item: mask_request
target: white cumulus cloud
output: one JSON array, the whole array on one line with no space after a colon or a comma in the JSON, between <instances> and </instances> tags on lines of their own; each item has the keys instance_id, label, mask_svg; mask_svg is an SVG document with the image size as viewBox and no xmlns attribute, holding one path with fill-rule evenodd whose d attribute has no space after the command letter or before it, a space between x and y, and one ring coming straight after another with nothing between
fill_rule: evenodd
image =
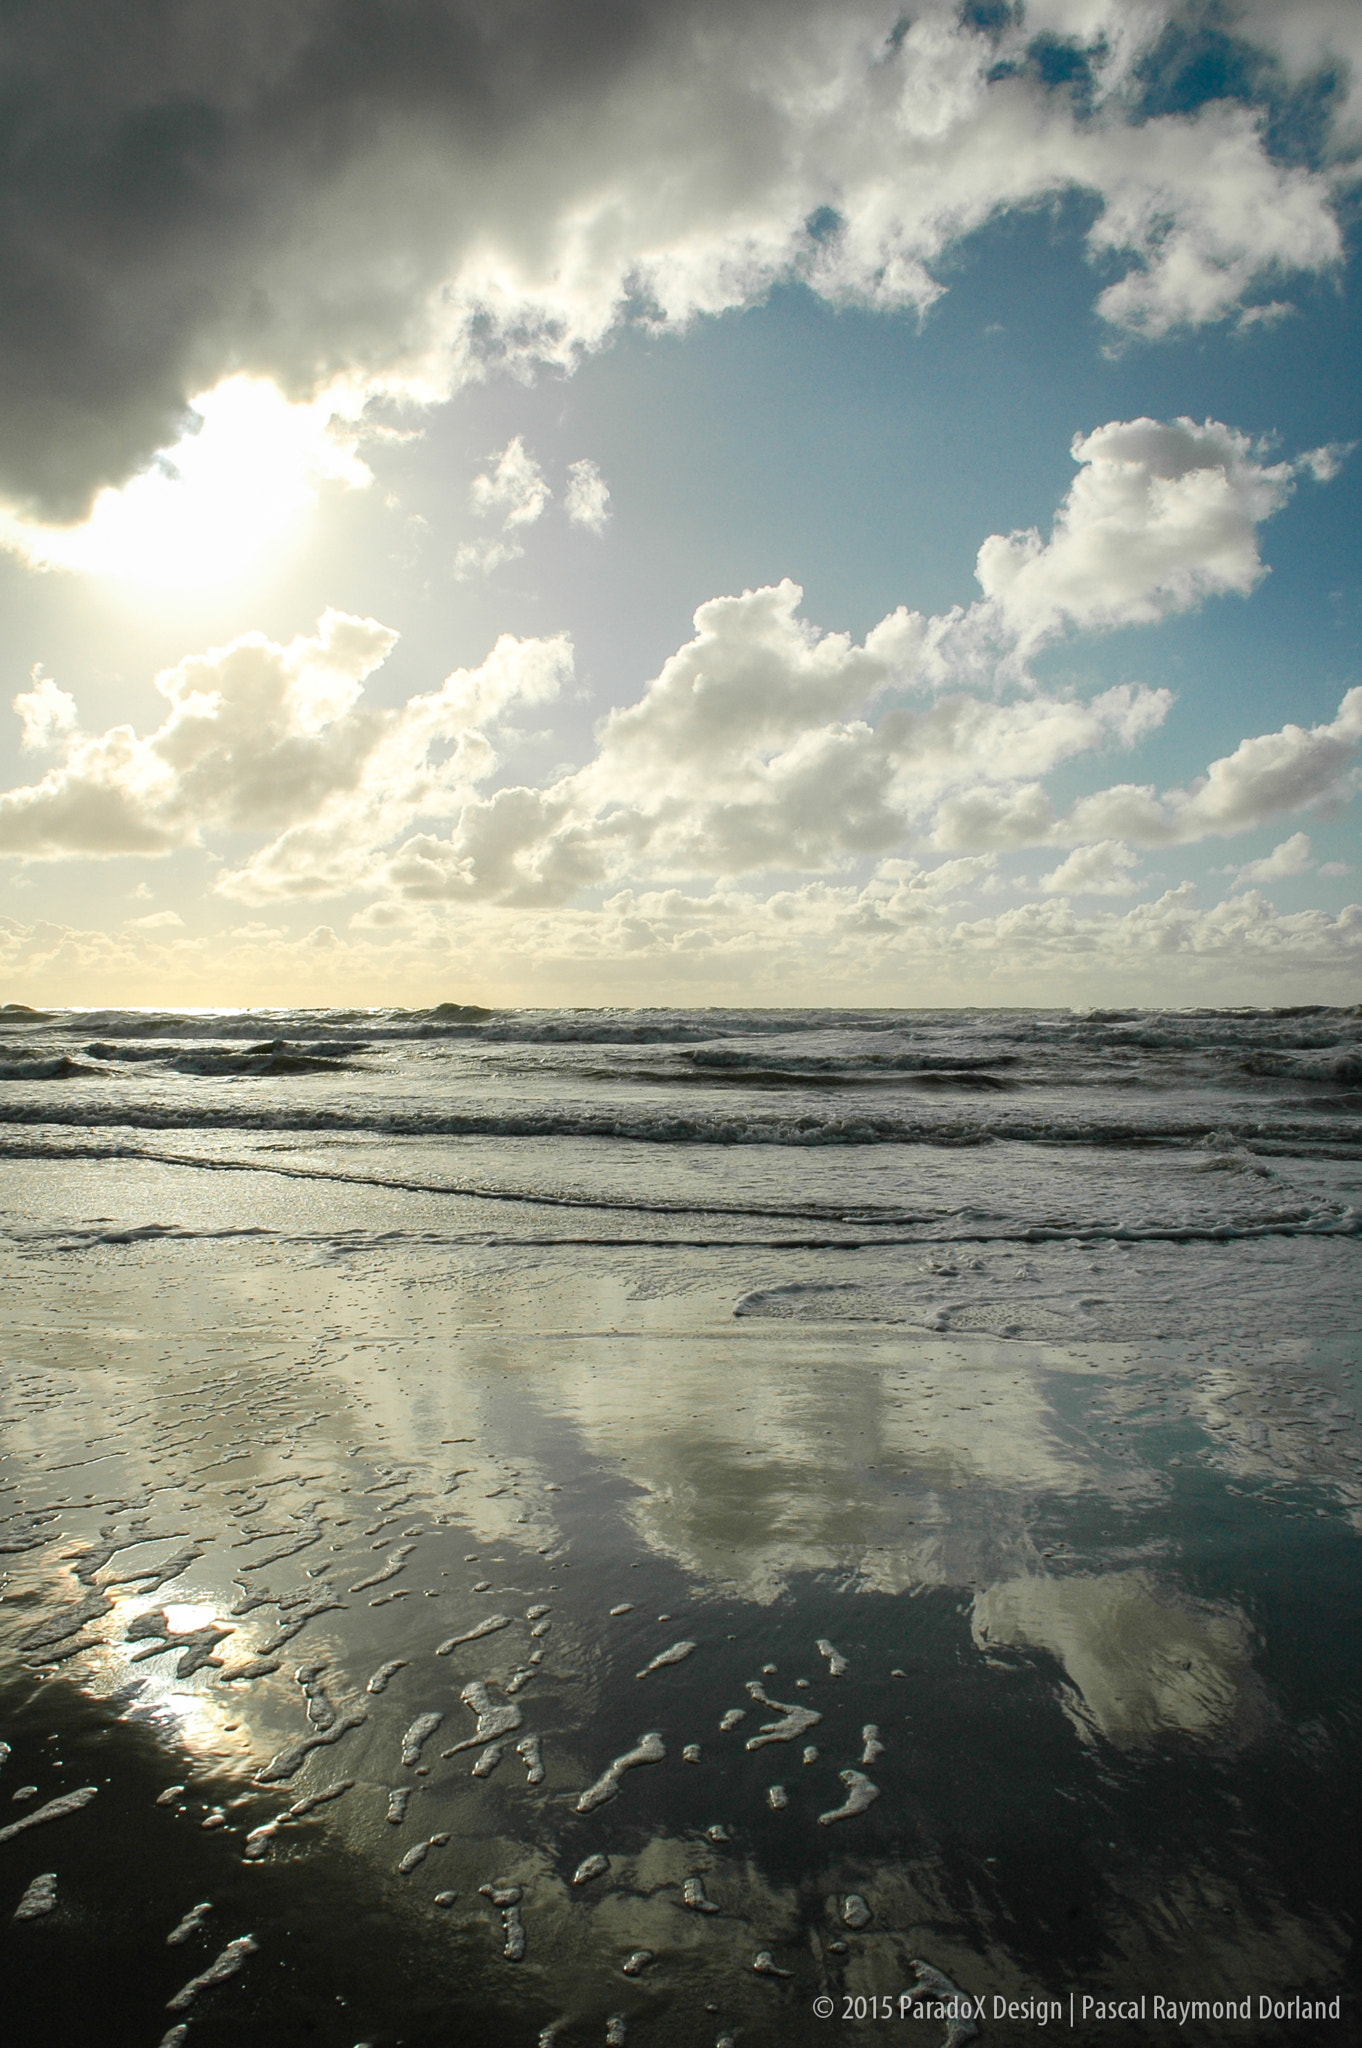
<instances>
[{"instance_id":1,"label":"white cumulus cloud","mask_svg":"<svg viewBox=\"0 0 1362 2048\"><path fill-rule=\"evenodd\" d=\"M346 885L365 849L390 837L424 812L457 806L496 764L495 727L512 704L552 698L572 666L566 639L518 641L505 635L479 669L455 671L436 692L413 697L398 710L383 710L364 701L364 682L385 659L398 635L378 622L333 611L325 613L315 632L281 646L258 632L185 660L155 679L168 708L160 727L141 737L128 725L88 735L70 720L60 734L62 757L40 781L0 795L0 852L36 858L163 852L200 843L205 832L241 830L279 834L255 860L298 874L299 892ZM229 871L218 886L230 892L241 880Z\"/></svg>"},{"instance_id":2,"label":"white cumulus cloud","mask_svg":"<svg viewBox=\"0 0 1362 2048\"><path fill-rule=\"evenodd\" d=\"M564 502L569 520L599 535L609 518L610 490L594 461L584 458L573 462L569 468L569 482Z\"/></svg>"},{"instance_id":3,"label":"white cumulus cloud","mask_svg":"<svg viewBox=\"0 0 1362 2048\"><path fill-rule=\"evenodd\" d=\"M1057 816L1047 792L1038 781L1018 781L1009 787L984 783L944 800L935 818L934 841L943 848L1015 849L1041 845L1085 845L1122 840L1147 849L1183 845L1255 829L1284 813L1349 801L1357 789L1362 738L1362 686L1347 691L1335 719L1308 729L1289 723L1278 731L1244 739L1233 754L1217 759L1193 785L1160 793L1151 785L1117 784L1077 799L1064 816Z\"/></svg>"},{"instance_id":4,"label":"white cumulus cloud","mask_svg":"<svg viewBox=\"0 0 1362 2048\"><path fill-rule=\"evenodd\" d=\"M453 563L456 576L463 579L477 573L488 574L505 563L520 558L525 553L517 534L539 521L553 495L538 461L526 450L522 436L515 436L500 453L490 458L494 466L474 477L469 495L472 508L482 518L499 520L502 538L477 538L460 544Z\"/></svg>"},{"instance_id":5,"label":"white cumulus cloud","mask_svg":"<svg viewBox=\"0 0 1362 2048\"><path fill-rule=\"evenodd\" d=\"M1278 731L1245 738L1232 754L1213 761L1204 777L1189 789L1176 789L1159 796L1148 786L1121 785L1078 800L1064 824L1069 834L1121 836L1148 847L1185 843L1250 830L1286 812L1350 799L1357 786L1359 745L1362 741L1362 686L1347 691L1333 720L1307 729L1290 722Z\"/></svg>"},{"instance_id":6,"label":"white cumulus cloud","mask_svg":"<svg viewBox=\"0 0 1362 2048\"><path fill-rule=\"evenodd\" d=\"M1056 868L1041 878L1040 887L1047 894L1103 895L1118 896L1135 894L1141 886L1135 873L1139 866L1139 855L1120 841L1106 840L1095 844L1076 847Z\"/></svg>"},{"instance_id":7,"label":"white cumulus cloud","mask_svg":"<svg viewBox=\"0 0 1362 2048\"><path fill-rule=\"evenodd\" d=\"M496 467L475 477L470 488L470 501L480 516L500 518L504 532L534 524L543 513L552 495L539 463L525 448L522 436L515 436L501 453L492 458Z\"/></svg>"},{"instance_id":8,"label":"white cumulus cloud","mask_svg":"<svg viewBox=\"0 0 1362 2048\"><path fill-rule=\"evenodd\" d=\"M1200 426L1188 418L1166 423L1146 418L1109 424L1075 440L1071 451L1081 470L1057 516L1048 544L1035 529L990 537L979 550L977 573L986 597L993 600L1023 653L1066 627L1108 628L1157 620L1221 593L1248 594L1265 571L1258 551L1257 526L1286 502L1294 472L1291 463L1261 463L1247 437L1212 420Z\"/></svg>"},{"instance_id":9,"label":"white cumulus cloud","mask_svg":"<svg viewBox=\"0 0 1362 2048\"><path fill-rule=\"evenodd\" d=\"M1274 880L1288 878L1308 872L1315 864L1312 857L1312 842L1305 832L1297 832L1279 844L1267 855L1241 865L1237 870L1237 886L1247 887Z\"/></svg>"},{"instance_id":10,"label":"white cumulus cloud","mask_svg":"<svg viewBox=\"0 0 1362 2048\"><path fill-rule=\"evenodd\" d=\"M17 694L12 705L22 724L21 746L26 751L43 751L55 744L77 724L78 712L74 697L59 688L53 678L42 675L36 667L31 678L31 690Z\"/></svg>"},{"instance_id":11,"label":"white cumulus cloud","mask_svg":"<svg viewBox=\"0 0 1362 2048\"><path fill-rule=\"evenodd\" d=\"M487 575L507 563L524 557L524 548L516 541L482 536L460 544L455 553L453 565L455 577L463 581L476 574Z\"/></svg>"}]
</instances>

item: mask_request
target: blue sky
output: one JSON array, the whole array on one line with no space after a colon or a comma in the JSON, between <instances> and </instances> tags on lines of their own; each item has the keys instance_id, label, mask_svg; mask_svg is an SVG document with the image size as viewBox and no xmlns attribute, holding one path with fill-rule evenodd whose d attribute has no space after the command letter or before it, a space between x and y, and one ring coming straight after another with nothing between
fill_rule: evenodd
<instances>
[{"instance_id":1,"label":"blue sky","mask_svg":"<svg viewBox=\"0 0 1362 2048\"><path fill-rule=\"evenodd\" d=\"M582 10L566 67L549 9L523 10L531 80L486 36L479 97L422 44L467 34L469 11L415 0L375 92L350 75L350 10L319 8L311 46L229 81L205 41L72 84L38 28L25 55L49 138L96 137L56 198L38 178L27 214L52 236L46 283L77 244L103 294L51 363L19 333L0 334L2 660L17 715L0 728L0 945L9 1000L48 1002L546 1001L1155 1002L1353 1000L1361 945L1356 798L1362 706L1356 206L1362 25L1353 6L1128 9L1078 0L1007 9L841 7ZM342 110L351 142L329 161L279 139ZM154 341L128 342L143 306L166 308ZM220 237L210 314L200 271Z\"/></svg>"}]
</instances>

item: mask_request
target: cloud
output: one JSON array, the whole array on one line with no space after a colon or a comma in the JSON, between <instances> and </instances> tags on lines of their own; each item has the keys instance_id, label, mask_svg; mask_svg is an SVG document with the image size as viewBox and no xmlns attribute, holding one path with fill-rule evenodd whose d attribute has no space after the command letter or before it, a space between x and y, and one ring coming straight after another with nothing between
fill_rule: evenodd
<instances>
[{"instance_id":1,"label":"cloud","mask_svg":"<svg viewBox=\"0 0 1362 2048\"><path fill-rule=\"evenodd\" d=\"M204 826L260 829L314 810L331 790L352 783L374 738L371 720L356 708L364 679L385 657L397 636L377 623L328 611L314 638L299 637L285 649L253 633L200 657L190 657L155 679L170 708L160 728L144 739L123 725L96 736L72 729L64 737L64 759L37 784L0 796L0 851L37 856L67 853L159 852L196 843Z\"/></svg>"},{"instance_id":2,"label":"cloud","mask_svg":"<svg viewBox=\"0 0 1362 2048\"><path fill-rule=\"evenodd\" d=\"M1158 793L1152 785L1119 784L1078 799L1065 816L1057 818L1047 792L1035 780L994 787L984 783L943 801L934 819L933 842L942 848L1003 849L1121 840L1149 849L1187 844L1252 830L1287 812L1348 802L1358 787L1358 750L1362 740L1362 686L1347 691L1334 720L1308 729L1289 723L1277 732L1245 738L1233 754L1212 762L1205 776L1189 787Z\"/></svg>"},{"instance_id":3,"label":"cloud","mask_svg":"<svg viewBox=\"0 0 1362 2048\"><path fill-rule=\"evenodd\" d=\"M499 518L504 539L478 538L459 545L454 558L454 573L461 581L477 573L485 574L525 554L516 534L539 521L553 494L536 459L525 449L522 436L514 436L501 453L490 458L496 467L475 477L470 488L470 503L481 518Z\"/></svg>"},{"instance_id":4,"label":"cloud","mask_svg":"<svg viewBox=\"0 0 1362 2048\"><path fill-rule=\"evenodd\" d=\"M602 532L609 517L610 491L595 462L585 458L573 462L569 468L569 484L564 503L569 520L598 535Z\"/></svg>"},{"instance_id":5,"label":"cloud","mask_svg":"<svg viewBox=\"0 0 1362 2048\"><path fill-rule=\"evenodd\" d=\"M461 580L477 573L488 574L505 563L522 557L525 551L515 535L539 520L553 495L537 460L525 449L522 436L514 436L501 453L490 458L495 467L474 477L470 490L470 503L480 517L500 519L503 540L484 538L462 543L455 553L454 573Z\"/></svg>"},{"instance_id":6,"label":"cloud","mask_svg":"<svg viewBox=\"0 0 1362 2048\"><path fill-rule=\"evenodd\" d=\"M44 751L73 729L77 721L77 707L73 697L59 688L53 679L42 675L36 666L31 677L33 687L27 692L21 692L13 699L13 708L22 721L21 747L26 751Z\"/></svg>"},{"instance_id":7,"label":"cloud","mask_svg":"<svg viewBox=\"0 0 1362 2048\"><path fill-rule=\"evenodd\" d=\"M1237 886L1251 886L1263 882L1296 876L1309 871L1314 865L1311 840L1305 832L1297 832L1274 848L1271 854L1244 864L1237 869Z\"/></svg>"},{"instance_id":8,"label":"cloud","mask_svg":"<svg viewBox=\"0 0 1362 2048\"><path fill-rule=\"evenodd\" d=\"M1121 135L1105 166L1104 205L1087 238L1093 251L1136 252L1137 260L1097 297L1097 311L1114 327L1157 339L1180 327L1199 327L1238 310L1258 279L1285 272L1323 268L1339 259L1333 221L1320 211L1315 173L1276 164L1262 146L1262 118L1254 110L1221 104L1190 120L1173 118L1150 122L1143 147L1132 148L1129 130ZM1195 189L1193 205L1183 197Z\"/></svg>"},{"instance_id":9,"label":"cloud","mask_svg":"<svg viewBox=\"0 0 1362 2048\"><path fill-rule=\"evenodd\" d=\"M985 849L997 852L1050 844L1059 836L1051 798L1038 782L1008 788L976 787L942 801L933 820L932 841L936 847Z\"/></svg>"},{"instance_id":10,"label":"cloud","mask_svg":"<svg viewBox=\"0 0 1362 2048\"><path fill-rule=\"evenodd\" d=\"M535 523L541 516L552 495L539 464L526 450L521 436L515 436L500 454L492 458L496 467L475 477L470 488L470 502L482 517L500 517L503 530L509 532Z\"/></svg>"},{"instance_id":11,"label":"cloud","mask_svg":"<svg viewBox=\"0 0 1362 2048\"><path fill-rule=\"evenodd\" d=\"M519 908L399 903L374 905L343 934L329 925L291 936L277 924L247 923L213 935L161 930L106 932L0 917L0 971L18 999L36 1002L145 1002L149 975L166 1003L220 1002L224 974L243 1003L430 1003L446 997L513 1003L800 1001L817 985L826 1001L901 1002L906 987L924 1002L1246 1002L1353 1001L1362 957L1362 905L1281 914L1257 891L1203 906L1188 883L1130 907L1082 912L1058 898L975 916L958 901L955 879L911 890L900 881L874 879L863 886L815 881L765 897L738 890L623 889L597 907Z\"/></svg>"},{"instance_id":12,"label":"cloud","mask_svg":"<svg viewBox=\"0 0 1362 2048\"><path fill-rule=\"evenodd\" d=\"M1003 702L960 692L920 707L883 698L920 687L931 622L903 609L886 617L859 644L843 633L821 633L800 616L800 587L787 582L702 604L695 614L695 636L669 658L635 703L606 714L592 762L543 791L505 790L467 805L447 840L426 833L399 848L381 867L384 884L422 899L561 903L585 886L638 873L717 876L828 869L908 844L947 791L985 775L1008 784L1020 773L1038 774L1106 743L1131 745L1161 721L1172 702L1167 692L1120 686L1088 700L1031 691Z\"/></svg>"},{"instance_id":13,"label":"cloud","mask_svg":"<svg viewBox=\"0 0 1362 2048\"><path fill-rule=\"evenodd\" d=\"M1317 482L1326 483L1336 478L1357 444L1351 442L1333 442L1318 447L1305 453L1299 460L1298 468L1308 472Z\"/></svg>"},{"instance_id":14,"label":"cloud","mask_svg":"<svg viewBox=\"0 0 1362 2048\"><path fill-rule=\"evenodd\" d=\"M205 832L274 830L279 836L256 858L279 872L298 864L309 877L300 890L344 887L366 848L393 836L425 811L456 808L496 763L495 728L510 706L554 696L572 665L566 639L518 641L504 635L479 669L454 671L437 691L411 698L398 710L382 710L364 701L364 682L385 660L398 635L380 623L331 610L314 632L282 646L255 632L186 660L155 678L168 709L160 727L142 737L125 725L94 736L70 724L61 732L62 759L38 782L0 795L0 852L35 858L163 852L200 843ZM229 894L239 880L229 869L217 885ZM31 720L33 692L18 707Z\"/></svg>"},{"instance_id":15,"label":"cloud","mask_svg":"<svg viewBox=\"0 0 1362 2048\"><path fill-rule=\"evenodd\" d=\"M1169 691L1125 684L1091 695L1041 685L1025 669L1024 647L1070 624L1092 628L1189 607L1214 590L1249 586L1261 571L1255 526L1282 502L1293 468L1265 469L1229 427L1114 421L1075 444L1082 469L1046 543L992 538L981 551L986 594L973 606L930 618L900 606L860 640L810 624L793 581L709 600L694 613L694 632L636 696L601 719L591 760L545 787L488 787L502 764L511 707L552 700L573 671L567 638L499 641L484 663L389 711L367 702L363 684L393 645L390 628L335 612L286 647L255 633L182 663L156 679L169 710L157 731L84 734L69 696L40 675L15 702L29 741L61 750L43 780L0 796L0 851L35 857L167 851L227 830L272 836L218 875L218 891L250 903L375 891L383 900L558 907L588 889L642 880L825 873L929 845L975 859L1034 844L1075 849L1040 885L1045 893L1128 893L1139 847L1167 846L1250 829L1283 812L1346 798L1355 784L1362 690L1350 691L1332 724L1251 737L1185 790L1120 783L1079 798L1058 817L1045 781L1062 764L1137 745L1170 715ZM479 502L503 521L502 550L543 512L549 490L518 436L474 483Z\"/></svg>"},{"instance_id":16,"label":"cloud","mask_svg":"<svg viewBox=\"0 0 1362 2048\"><path fill-rule=\"evenodd\" d=\"M602 830L675 872L722 874L819 867L901 846L948 789L986 777L1010 783L1018 774L1041 774L1112 739L1129 745L1167 715L1168 693L1121 686L1087 701L1032 692L1001 703L966 693L944 694L922 709L897 701L871 720L885 694L919 685L932 629L920 616L901 610L881 621L859 646L843 634L819 634L798 615L801 591L789 582L704 605L695 613L696 637L672 656L635 705L611 713L602 725L597 759L577 779L574 794L602 819Z\"/></svg>"},{"instance_id":17,"label":"cloud","mask_svg":"<svg viewBox=\"0 0 1362 2048\"><path fill-rule=\"evenodd\" d=\"M1149 786L1121 785L1079 800L1072 808L1062 830L1073 836L1120 835L1147 847L1191 843L1208 837L1250 830L1286 812L1349 800L1357 787L1357 755L1362 738L1362 686L1347 691L1333 721L1306 729L1290 722L1278 731L1244 739L1232 754L1212 762L1205 777L1189 789L1168 791L1160 798Z\"/></svg>"},{"instance_id":18,"label":"cloud","mask_svg":"<svg viewBox=\"0 0 1362 2048\"><path fill-rule=\"evenodd\" d=\"M290 897L333 896L373 882L377 852L423 816L471 815L478 808L477 786L500 766L499 726L519 706L544 704L554 699L573 674L572 646L566 635L525 641L504 634L478 669L454 671L434 693L409 699L399 711L380 715L378 731L355 780L330 791L311 817L291 825L236 869L223 870L216 885L218 893L244 901L265 902Z\"/></svg>"},{"instance_id":19,"label":"cloud","mask_svg":"<svg viewBox=\"0 0 1362 2048\"><path fill-rule=\"evenodd\" d=\"M412 901L486 901L519 905L559 905L605 878L608 867L596 834L573 819L562 790L539 791L521 786L503 789L491 797L464 805L455 829L446 839L428 833L408 840L383 862L374 879Z\"/></svg>"},{"instance_id":20,"label":"cloud","mask_svg":"<svg viewBox=\"0 0 1362 2048\"><path fill-rule=\"evenodd\" d=\"M9 23L6 62L13 121L0 219L0 484L24 516L49 528L84 516L100 486L120 486L178 438L188 402L237 375L272 382L288 401L358 405L378 394L431 402L498 367L570 366L629 321L663 329L758 300L781 278L800 278L829 301L924 313L941 293L944 252L1001 213L1069 192L1091 199L1090 254L1110 277L1095 305L1115 331L1147 334L1237 315L1265 282L1328 270L1343 254L1329 154L1352 138L1357 37L1346 11L1313 6L1299 31L1263 5L1225 9L1225 23L1269 52L1244 75L1304 77L1310 63L1345 73L1337 114L1320 94L1325 166L1275 157L1266 132L1270 90L1253 106L1211 99L1182 113L1150 109L1147 66L1167 26L1184 15L1176 0L1042 0L977 21L949 0L923 0L909 19L881 0L618 0L489 9L479 0L406 0L401 28L347 0L243 0L229 11L187 0L170 35L154 0L103 13L78 0L53 0ZM1068 77L1056 82L1036 56L1042 38L1063 49Z\"/></svg>"},{"instance_id":21,"label":"cloud","mask_svg":"<svg viewBox=\"0 0 1362 2048\"><path fill-rule=\"evenodd\" d=\"M956 898L991 878L997 866L992 855L948 860L926 869L913 860L888 859L878 863L874 880L864 893L864 899L886 907L891 905L905 913L923 899Z\"/></svg>"},{"instance_id":22,"label":"cloud","mask_svg":"<svg viewBox=\"0 0 1362 2048\"><path fill-rule=\"evenodd\" d=\"M516 534L539 520L553 495L538 461L525 449L522 437L516 436L499 455L492 458L496 467L475 477L470 492L471 504L482 517L500 517L503 539L480 538L462 543L455 553L454 572L462 580L479 573L486 574L525 554ZM610 491L594 462L584 458L570 464L563 506L571 522L599 535L609 518Z\"/></svg>"},{"instance_id":23,"label":"cloud","mask_svg":"<svg viewBox=\"0 0 1362 2048\"><path fill-rule=\"evenodd\" d=\"M523 557L524 549L518 542L482 538L460 544L455 553L453 566L456 579L465 580L476 574L489 574L506 563Z\"/></svg>"},{"instance_id":24,"label":"cloud","mask_svg":"<svg viewBox=\"0 0 1362 2048\"><path fill-rule=\"evenodd\" d=\"M1129 895L1136 893L1141 885L1133 871L1139 867L1139 856L1120 840L1105 840L1095 844L1078 847L1052 871L1041 878L1040 888L1048 894Z\"/></svg>"},{"instance_id":25,"label":"cloud","mask_svg":"<svg viewBox=\"0 0 1362 2048\"><path fill-rule=\"evenodd\" d=\"M1276 0L1247 0L1237 11L1237 28L1250 42L1266 49L1282 66L1289 86L1324 82L1333 103L1333 147L1341 155L1362 142L1362 19L1351 0L1293 0L1289 7L1279 6Z\"/></svg>"},{"instance_id":26,"label":"cloud","mask_svg":"<svg viewBox=\"0 0 1362 2048\"><path fill-rule=\"evenodd\" d=\"M988 538L978 552L977 575L986 597L992 599L1023 655L1068 626L1091 629L1152 622L1222 593L1247 595L1265 572L1257 545L1257 525L1284 504L1292 486L1293 464L1259 462L1247 437L1212 420L1199 426L1186 417L1166 424L1143 418L1109 424L1074 440L1072 454L1081 469L1056 518L1051 541L1043 543L1036 529ZM1305 460L1314 468L1319 451Z\"/></svg>"}]
</instances>

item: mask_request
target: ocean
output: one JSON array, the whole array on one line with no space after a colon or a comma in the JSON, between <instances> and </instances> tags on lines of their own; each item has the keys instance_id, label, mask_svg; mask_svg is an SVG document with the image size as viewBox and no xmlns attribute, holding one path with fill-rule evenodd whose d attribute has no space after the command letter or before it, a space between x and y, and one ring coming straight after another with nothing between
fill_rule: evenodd
<instances>
[{"instance_id":1,"label":"ocean","mask_svg":"<svg viewBox=\"0 0 1362 2048\"><path fill-rule=\"evenodd\" d=\"M1182 2040L1356 2040L1362 1493L1362 1010L499 1011L452 1003L415 1011L1 1012L0 1923L8 2006L33 2014L34 2043L436 2048L436 2044L679 2044L1033 2040L1042 2023L1083 2042L1164 2039L1152 2001L1175 2001Z\"/></svg>"}]
</instances>

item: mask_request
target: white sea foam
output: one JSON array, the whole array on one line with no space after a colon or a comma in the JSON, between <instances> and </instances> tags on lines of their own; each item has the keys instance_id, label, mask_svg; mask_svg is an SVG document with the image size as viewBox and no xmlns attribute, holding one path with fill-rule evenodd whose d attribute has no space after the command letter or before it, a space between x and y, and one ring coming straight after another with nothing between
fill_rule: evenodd
<instances>
[{"instance_id":1,"label":"white sea foam","mask_svg":"<svg viewBox=\"0 0 1362 2048\"><path fill-rule=\"evenodd\" d=\"M640 1765L660 1762L665 1759L666 1751L661 1736L653 1731L640 1737L634 1747L615 1759L598 1780L579 1795L576 1805L578 1813L585 1813L618 1796L623 1773Z\"/></svg>"}]
</instances>

